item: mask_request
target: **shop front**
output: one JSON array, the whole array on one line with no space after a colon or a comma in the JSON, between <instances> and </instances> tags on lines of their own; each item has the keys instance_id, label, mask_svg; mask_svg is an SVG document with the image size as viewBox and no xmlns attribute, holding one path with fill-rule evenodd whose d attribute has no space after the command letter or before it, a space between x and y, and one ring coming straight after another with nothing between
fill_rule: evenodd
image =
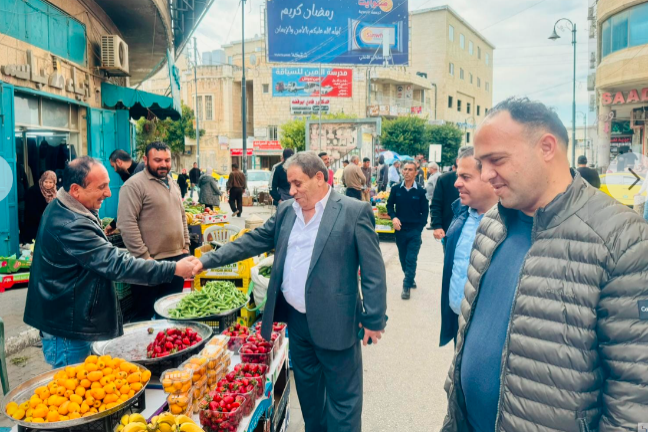
<instances>
[{"instance_id":1,"label":"shop front","mask_svg":"<svg viewBox=\"0 0 648 432\"><path fill-rule=\"evenodd\" d=\"M255 169L267 170L271 170L274 165L280 162L283 151L279 141L275 140L270 141L254 141L253 144L254 151Z\"/></svg>"}]
</instances>

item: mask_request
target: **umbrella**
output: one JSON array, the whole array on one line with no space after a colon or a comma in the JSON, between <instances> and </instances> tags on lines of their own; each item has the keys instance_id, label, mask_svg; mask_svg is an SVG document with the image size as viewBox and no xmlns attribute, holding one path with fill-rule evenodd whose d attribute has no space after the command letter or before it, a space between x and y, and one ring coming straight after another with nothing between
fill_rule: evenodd
<instances>
[{"instance_id":1,"label":"umbrella","mask_svg":"<svg viewBox=\"0 0 648 432\"><path fill-rule=\"evenodd\" d=\"M381 155L379 156L383 156L385 160L385 163L389 165L393 164L393 162L400 159L400 157L397 153L390 151L386 151L379 154Z\"/></svg>"},{"instance_id":2,"label":"umbrella","mask_svg":"<svg viewBox=\"0 0 648 432\"><path fill-rule=\"evenodd\" d=\"M409 156L400 156L400 159L402 162L415 161L415 159L413 157Z\"/></svg>"}]
</instances>

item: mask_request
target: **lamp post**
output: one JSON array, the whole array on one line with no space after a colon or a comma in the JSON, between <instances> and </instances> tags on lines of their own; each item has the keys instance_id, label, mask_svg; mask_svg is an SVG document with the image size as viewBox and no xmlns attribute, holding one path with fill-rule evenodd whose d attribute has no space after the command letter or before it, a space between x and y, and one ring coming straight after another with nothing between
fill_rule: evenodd
<instances>
[{"instance_id":1,"label":"lamp post","mask_svg":"<svg viewBox=\"0 0 648 432\"><path fill-rule=\"evenodd\" d=\"M575 154L576 140L576 49L577 37L576 39L577 31L576 24L567 18L560 18L554 25L553 34L548 38L554 41L560 38L556 31L556 27L560 22L565 21L571 25L573 52L573 93L572 116L572 167L576 166Z\"/></svg>"},{"instance_id":2,"label":"lamp post","mask_svg":"<svg viewBox=\"0 0 648 432\"><path fill-rule=\"evenodd\" d=\"M582 150L583 155L587 156L587 134L588 122L588 118L587 114L582 111L577 111L577 114L581 114L583 117L584 133L583 146L583 152ZM588 162L592 162L591 158L588 158Z\"/></svg>"},{"instance_id":3,"label":"lamp post","mask_svg":"<svg viewBox=\"0 0 648 432\"><path fill-rule=\"evenodd\" d=\"M247 174L247 134L246 93L245 57L245 4L246 0L242 0L242 4L241 8L242 12L242 138L243 136L242 145L243 152L242 157L242 170L244 174Z\"/></svg>"}]
</instances>

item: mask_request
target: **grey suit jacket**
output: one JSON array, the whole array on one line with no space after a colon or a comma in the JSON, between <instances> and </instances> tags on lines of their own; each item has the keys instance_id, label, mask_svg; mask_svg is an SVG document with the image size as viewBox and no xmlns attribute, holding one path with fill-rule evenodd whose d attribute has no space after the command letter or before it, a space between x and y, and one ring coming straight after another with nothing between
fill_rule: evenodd
<instances>
[{"instance_id":1,"label":"grey suit jacket","mask_svg":"<svg viewBox=\"0 0 648 432\"><path fill-rule=\"evenodd\" d=\"M314 342L318 347L333 350L344 350L357 343L358 323L371 330L383 330L385 326L386 300L386 287L385 268L375 228L374 216L368 203L348 198L332 191L326 206L315 242L306 284L306 304L309 329ZM278 319L285 319L285 302L281 291L288 241L297 216L292 206L294 199L281 203L275 215L262 226L217 250L201 257L204 268L215 268L275 249L276 253L269 285L262 327L262 336L269 340L276 309ZM362 274L361 280L362 300L358 288L358 267Z\"/></svg>"}]
</instances>

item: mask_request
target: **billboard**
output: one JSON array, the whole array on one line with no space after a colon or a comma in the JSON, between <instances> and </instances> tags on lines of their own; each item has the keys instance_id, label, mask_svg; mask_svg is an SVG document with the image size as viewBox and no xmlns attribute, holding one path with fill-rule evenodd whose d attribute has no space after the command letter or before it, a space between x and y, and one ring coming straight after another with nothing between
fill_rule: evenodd
<instances>
[{"instance_id":1,"label":"billboard","mask_svg":"<svg viewBox=\"0 0 648 432\"><path fill-rule=\"evenodd\" d=\"M292 115L306 115L320 113L328 113L330 110L330 100L326 98L292 98L290 106Z\"/></svg>"},{"instance_id":2,"label":"billboard","mask_svg":"<svg viewBox=\"0 0 648 432\"><path fill-rule=\"evenodd\" d=\"M300 0L267 0L266 5L267 52L269 62L282 63L303 63L348 64L356 65L373 64L381 65L385 62L391 65L408 65L409 30L408 25L408 0L313 0L307 4ZM388 38L390 51L385 58L383 54L383 38Z\"/></svg>"},{"instance_id":3,"label":"billboard","mask_svg":"<svg viewBox=\"0 0 648 432\"><path fill-rule=\"evenodd\" d=\"M320 68L294 67L282 67L278 68L272 68L273 97L320 97L320 86L322 91L322 96L329 97L343 97L347 98L352 97L353 70L340 68L321 68L321 78L320 75Z\"/></svg>"}]
</instances>

